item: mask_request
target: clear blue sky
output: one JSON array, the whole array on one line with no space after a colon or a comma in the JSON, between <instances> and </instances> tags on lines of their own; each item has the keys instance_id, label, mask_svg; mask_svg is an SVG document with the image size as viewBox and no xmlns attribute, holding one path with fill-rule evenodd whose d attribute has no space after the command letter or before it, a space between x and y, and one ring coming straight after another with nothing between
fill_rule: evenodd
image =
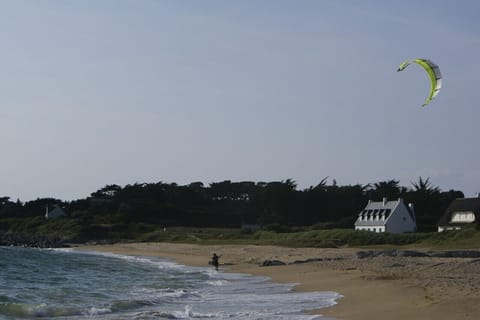
<instances>
[{"instance_id":1,"label":"clear blue sky","mask_svg":"<svg viewBox=\"0 0 480 320\"><path fill-rule=\"evenodd\" d=\"M0 1L0 134L1 138L0 195L24 201L42 197L54 197L66 200L83 198L107 184L123 185L138 182L174 182L178 183L232 181L277 181L292 178L301 189L315 185L327 176L342 185L399 179L402 186L409 186L421 175L443 190L456 189L471 197L480 190L480 138L478 126L480 115L479 63L480 51L480 1L281 1L277 0L239 1L27 1ZM442 92L427 108L420 107L430 90L426 72L414 64L402 73L396 73L397 66L407 58L429 58L439 65L444 76Z\"/></svg>"}]
</instances>

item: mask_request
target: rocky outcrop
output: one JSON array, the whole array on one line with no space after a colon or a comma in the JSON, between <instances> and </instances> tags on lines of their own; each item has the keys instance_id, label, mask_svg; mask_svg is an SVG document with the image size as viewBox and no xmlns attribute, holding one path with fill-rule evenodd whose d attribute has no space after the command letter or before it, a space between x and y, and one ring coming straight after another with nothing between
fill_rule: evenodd
<instances>
[{"instance_id":1,"label":"rocky outcrop","mask_svg":"<svg viewBox=\"0 0 480 320\"><path fill-rule=\"evenodd\" d=\"M444 251L440 250L436 251L406 250L369 250L365 251L359 251L355 252L354 259L360 260L378 257L390 257L427 258L471 258L480 260L480 250L452 250ZM275 266L291 264L299 264L315 262L321 263L325 263L337 261L341 261L347 259L346 257L336 256L337 257L325 256L326 257L311 258L300 260L296 260L284 262L284 261L272 259L273 260L264 260L259 266ZM393 264L386 266L392 268L402 266L397 263L393 263Z\"/></svg>"},{"instance_id":2,"label":"rocky outcrop","mask_svg":"<svg viewBox=\"0 0 480 320\"><path fill-rule=\"evenodd\" d=\"M448 258L480 258L480 250L455 250L441 251L443 250L435 251L427 251L405 250L370 250L368 251L359 251L355 254L357 259L363 259L377 257L425 257Z\"/></svg>"},{"instance_id":3,"label":"rocky outcrop","mask_svg":"<svg viewBox=\"0 0 480 320\"><path fill-rule=\"evenodd\" d=\"M62 237L50 235L40 235L36 234L32 235L27 235L19 233L6 233L0 235L0 246L20 246L29 247L48 248L52 248L69 247L66 243L66 239Z\"/></svg>"},{"instance_id":4,"label":"rocky outcrop","mask_svg":"<svg viewBox=\"0 0 480 320\"><path fill-rule=\"evenodd\" d=\"M345 258L341 257L327 257L323 258L311 258L303 260L296 260L292 262L288 263L291 264L298 264L314 262L329 261L333 261L342 260Z\"/></svg>"},{"instance_id":5,"label":"rocky outcrop","mask_svg":"<svg viewBox=\"0 0 480 320\"><path fill-rule=\"evenodd\" d=\"M456 258L480 258L480 251L474 250L454 250L452 251L441 251L429 252L429 256L432 257Z\"/></svg>"}]
</instances>

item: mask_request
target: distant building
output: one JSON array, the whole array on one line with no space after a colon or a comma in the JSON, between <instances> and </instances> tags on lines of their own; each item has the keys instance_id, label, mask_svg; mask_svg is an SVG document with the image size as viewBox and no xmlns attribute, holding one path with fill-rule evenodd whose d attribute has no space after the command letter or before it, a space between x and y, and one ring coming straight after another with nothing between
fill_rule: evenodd
<instances>
[{"instance_id":1,"label":"distant building","mask_svg":"<svg viewBox=\"0 0 480 320\"><path fill-rule=\"evenodd\" d=\"M449 206L446 210L445 214L441 217L438 223L438 233L447 230L460 230L464 226L476 222L480 219L480 197L476 197L474 198L469 198L455 199Z\"/></svg>"},{"instance_id":2,"label":"distant building","mask_svg":"<svg viewBox=\"0 0 480 320\"><path fill-rule=\"evenodd\" d=\"M241 226L241 231L245 233L254 233L261 228L260 227L258 224L249 224L243 223Z\"/></svg>"},{"instance_id":3,"label":"distant building","mask_svg":"<svg viewBox=\"0 0 480 320\"><path fill-rule=\"evenodd\" d=\"M53 218L57 218L62 216L66 216L64 210L57 205L54 205L52 210L50 210L47 204L46 209L45 218L48 219Z\"/></svg>"},{"instance_id":4,"label":"distant building","mask_svg":"<svg viewBox=\"0 0 480 320\"><path fill-rule=\"evenodd\" d=\"M406 205L401 198L394 201L389 201L384 197L382 202L377 202L370 201L367 205L359 214L355 224L355 230L360 230L376 232L385 232L396 233L413 232L417 230L416 221L413 204Z\"/></svg>"}]
</instances>

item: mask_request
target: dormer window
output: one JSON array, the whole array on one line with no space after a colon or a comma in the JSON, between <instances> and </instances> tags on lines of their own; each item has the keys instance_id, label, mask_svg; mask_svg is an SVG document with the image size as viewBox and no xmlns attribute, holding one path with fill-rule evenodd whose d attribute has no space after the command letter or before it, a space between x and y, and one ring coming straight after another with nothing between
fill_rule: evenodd
<instances>
[{"instance_id":1,"label":"dormer window","mask_svg":"<svg viewBox=\"0 0 480 320\"><path fill-rule=\"evenodd\" d=\"M385 218L388 218L391 212L391 209L385 209Z\"/></svg>"}]
</instances>

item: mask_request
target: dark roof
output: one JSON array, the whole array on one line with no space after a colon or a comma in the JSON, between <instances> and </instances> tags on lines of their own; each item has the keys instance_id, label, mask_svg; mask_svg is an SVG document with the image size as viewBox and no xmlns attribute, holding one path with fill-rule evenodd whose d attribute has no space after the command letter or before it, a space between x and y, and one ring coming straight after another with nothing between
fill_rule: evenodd
<instances>
[{"instance_id":1,"label":"dark roof","mask_svg":"<svg viewBox=\"0 0 480 320\"><path fill-rule=\"evenodd\" d=\"M480 218L480 197L475 198L469 198L455 199L446 210L445 214L439 219L438 225L441 226L448 225L451 219L453 213L458 212L472 211L475 215L475 219L477 222Z\"/></svg>"}]
</instances>

